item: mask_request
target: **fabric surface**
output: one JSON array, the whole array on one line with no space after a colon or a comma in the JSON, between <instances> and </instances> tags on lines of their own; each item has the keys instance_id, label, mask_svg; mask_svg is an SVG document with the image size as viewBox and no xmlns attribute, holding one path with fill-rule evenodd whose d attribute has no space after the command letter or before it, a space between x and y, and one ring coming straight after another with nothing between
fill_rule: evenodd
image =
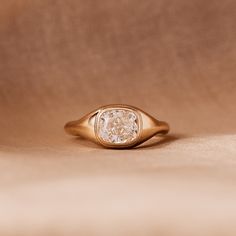
<instances>
[{"instance_id":1,"label":"fabric surface","mask_svg":"<svg viewBox=\"0 0 236 236\"><path fill-rule=\"evenodd\" d=\"M0 184L0 235L160 235L235 235L236 203L236 112L235 108L236 94L236 2L232 0L219 1L185 0L143 0L139 1L91 0L85 1L77 0L43 0L22 1L10 0L1 3L0 10ZM159 119L169 121L171 133L165 138L155 138L132 150L108 150L82 139L68 136L63 131L64 122L76 119L102 105L112 103L123 103L137 106Z\"/></svg>"}]
</instances>

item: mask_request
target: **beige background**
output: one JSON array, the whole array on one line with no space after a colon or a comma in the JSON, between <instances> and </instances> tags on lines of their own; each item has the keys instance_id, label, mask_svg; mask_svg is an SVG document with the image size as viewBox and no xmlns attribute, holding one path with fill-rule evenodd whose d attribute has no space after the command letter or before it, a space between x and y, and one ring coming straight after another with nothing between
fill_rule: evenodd
<instances>
[{"instance_id":1,"label":"beige background","mask_svg":"<svg viewBox=\"0 0 236 236\"><path fill-rule=\"evenodd\" d=\"M0 235L165 235L235 235L236 205L236 113L235 109L236 93L236 4L234 0L214 0L210 1L196 0L143 0L139 1L129 0L77 0L59 1L45 0L9 0L0 3L0 210ZM125 103L137 106L160 119L168 121L171 126L171 134L164 140L155 139L138 149L117 151L103 149L86 141L64 135L63 126L66 121L76 119L101 105L110 103Z\"/></svg>"}]
</instances>

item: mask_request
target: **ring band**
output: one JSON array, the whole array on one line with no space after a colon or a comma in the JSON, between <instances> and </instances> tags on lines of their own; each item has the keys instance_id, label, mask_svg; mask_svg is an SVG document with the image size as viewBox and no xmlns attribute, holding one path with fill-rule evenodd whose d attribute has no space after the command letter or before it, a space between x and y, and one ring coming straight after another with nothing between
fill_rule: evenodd
<instances>
[{"instance_id":1,"label":"ring band","mask_svg":"<svg viewBox=\"0 0 236 236\"><path fill-rule=\"evenodd\" d=\"M116 104L114 105L109 105L101 107L78 120L69 122L64 127L66 132L72 135L79 136L94 142L108 148L130 148L139 145L154 136L160 134L167 134L169 131L169 126L166 122L157 120L145 112L138 108L128 105Z\"/></svg>"}]
</instances>

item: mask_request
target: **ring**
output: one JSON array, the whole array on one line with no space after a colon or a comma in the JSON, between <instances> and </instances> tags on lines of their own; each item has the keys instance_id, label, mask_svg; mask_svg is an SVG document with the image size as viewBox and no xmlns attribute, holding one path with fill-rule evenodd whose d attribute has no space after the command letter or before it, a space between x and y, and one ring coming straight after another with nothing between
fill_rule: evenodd
<instances>
[{"instance_id":1,"label":"ring","mask_svg":"<svg viewBox=\"0 0 236 236\"><path fill-rule=\"evenodd\" d=\"M169 130L169 126L166 122L157 120L145 112L140 109L133 106L127 105L116 104L112 105L103 106L92 112L91 112L78 120L69 122L65 124L65 131L71 135L80 136L103 146L107 148L131 148L141 144L156 135L163 134L167 134Z\"/></svg>"}]
</instances>

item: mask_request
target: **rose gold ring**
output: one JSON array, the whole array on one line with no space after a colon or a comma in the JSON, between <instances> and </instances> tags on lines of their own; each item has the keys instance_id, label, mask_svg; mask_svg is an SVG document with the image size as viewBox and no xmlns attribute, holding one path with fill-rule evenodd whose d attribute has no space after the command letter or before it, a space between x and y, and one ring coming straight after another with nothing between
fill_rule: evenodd
<instances>
[{"instance_id":1,"label":"rose gold ring","mask_svg":"<svg viewBox=\"0 0 236 236\"><path fill-rule=\"evenodd\" d=\"M167 134L169 130L169 126L166 122L157 120L145 112L133 106L127 105L116 104L114 105L109 105L101 107L78 120L69 122L64 127L66 132L73 135L82 137L108 148L130 148L139 145L152 137L156 135L163 134Z\"/></svg>"}]
</instances>

